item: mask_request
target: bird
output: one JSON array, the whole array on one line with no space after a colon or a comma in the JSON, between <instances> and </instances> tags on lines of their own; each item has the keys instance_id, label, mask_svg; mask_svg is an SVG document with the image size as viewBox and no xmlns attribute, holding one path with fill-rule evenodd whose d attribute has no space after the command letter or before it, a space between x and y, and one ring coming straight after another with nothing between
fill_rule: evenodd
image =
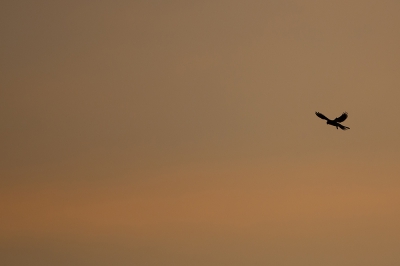
<instances>
[{"instance_id":1,"label":"bird","mask_svg":"<svg viewBox=\"0 0 400 266\"><path fill-rule=\"evenodd\" d=\"M346 120L348 116L348 114L349 113L345 112L341 115L333 120L328 119L327 117L322 114L318 112L315 112L315 113L318 117L322 119L327 120L327 124L330 125L335 126L337 130L339 128L341 128L343 130L351 129L349 127L341 125L340 123Z\"/></svg>"}]
</instances>

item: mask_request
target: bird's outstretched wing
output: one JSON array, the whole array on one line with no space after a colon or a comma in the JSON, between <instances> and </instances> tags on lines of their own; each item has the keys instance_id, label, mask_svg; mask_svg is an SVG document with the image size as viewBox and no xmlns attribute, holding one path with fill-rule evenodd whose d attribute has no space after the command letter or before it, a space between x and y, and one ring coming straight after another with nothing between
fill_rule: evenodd
<instances>
[{"instance_id":1,"label":"bird's outstretched wing","mask_svg":"<svg viewBox=\"0 0 400 266\"><path fill-rule=\"evenodd\" d=\"M334 121L339 123L344 121L346 120L348 116L347 112L344 112L342 115L334 119Z\"/></svg>"},{"instance_id":2,"label":"bird's outstretched wing","mask_svg":"<svg viewBox=\"0 0 400 266\"><path fill-rule=\"evenodd\" d=\"M329 120L327 117L322 114L318 112L314 113L320 118L325 120Z\"/></svg>"}]
</instances>

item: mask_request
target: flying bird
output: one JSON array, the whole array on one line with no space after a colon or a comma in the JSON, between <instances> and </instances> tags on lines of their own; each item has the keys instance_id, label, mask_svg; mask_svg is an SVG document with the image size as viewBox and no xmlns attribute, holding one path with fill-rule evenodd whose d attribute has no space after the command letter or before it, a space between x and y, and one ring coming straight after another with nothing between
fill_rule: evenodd
<instances>
[{"instance_id":1,"label":"flying bird","mask_svg":"<svg viewBox=\"0 0 400 266\"><path fill-rule=\"evenodd\" d=\"M347 112L345 112L340 116L336 118L333 120L328 119L327 117L322 114L318 112L314 113L320 118L326 120L327 120L327 124L330 125L335 126L338 130L338 127L344 130L350 129L351 128L341 125L340 123L346 120L348 116Z\"/></svg>"}]
</instances>

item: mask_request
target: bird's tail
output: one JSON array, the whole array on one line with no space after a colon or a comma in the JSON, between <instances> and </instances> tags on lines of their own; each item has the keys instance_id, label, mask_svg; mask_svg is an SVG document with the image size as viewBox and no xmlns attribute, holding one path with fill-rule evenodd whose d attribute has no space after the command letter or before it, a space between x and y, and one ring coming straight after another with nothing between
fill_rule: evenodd
<instances>
[{"instance_id":1,"label":"bird's tail","mask_svg":"<svg viewBox=\"0 0 400 266\"><path fill-rule=\"evenodd\" d=\"M342 124L338 124L339 127L343 130L351 129L349 127L341 125Z\"/></svg>"}]
</instances>

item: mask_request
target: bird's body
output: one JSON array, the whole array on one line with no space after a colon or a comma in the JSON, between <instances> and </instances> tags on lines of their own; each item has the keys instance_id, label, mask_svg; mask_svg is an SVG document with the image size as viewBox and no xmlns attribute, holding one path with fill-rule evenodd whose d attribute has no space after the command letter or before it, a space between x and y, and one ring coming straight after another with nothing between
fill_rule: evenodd
<instances>
[{"instance_id":1,"label":"bird's body","mask_svg":"<svg viewBox=\"0 0 400 266\"><path fill-rule=\"evenodd\" d=\"M322 114L318 112L314 113L320 118L326 120L327 120L327 124L330 125L335 126L337 129L340 128L343 130L346 130L351 128L341 125L340 123L346 120L348 116L347 112L345 112L340 116L336 118L333 120L328 119L327 117Z\"/></svg>"}]
</instances>

